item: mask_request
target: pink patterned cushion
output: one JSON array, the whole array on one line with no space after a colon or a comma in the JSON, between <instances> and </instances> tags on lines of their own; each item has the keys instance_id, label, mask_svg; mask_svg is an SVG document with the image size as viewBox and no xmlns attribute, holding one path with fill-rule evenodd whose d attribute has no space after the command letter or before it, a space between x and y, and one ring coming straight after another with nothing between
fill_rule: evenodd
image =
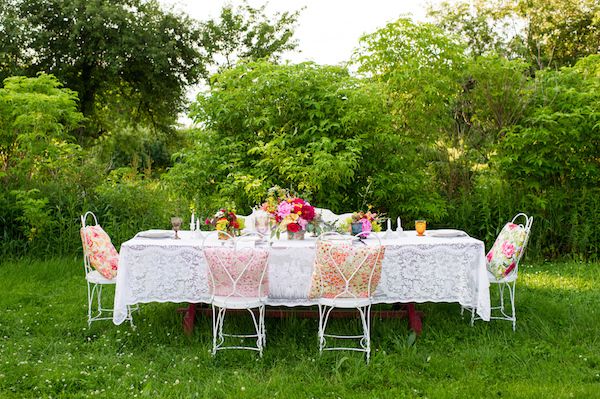
<instances>
[{"instance_id":1,"label":"pink patterned cushion","mask_svg":"<svg viewBox=\"0 0 600 399\"><path fill-rule=\"evenodd\" d=\"M95 268L104 278L111 279L115 277L118 269L119 255L112 243L107 233L98 225L83 227L80 231L84 252L88 257L91 266Z\"/></svg>"},{"instance_id":2,"label":"pink patterned cushion","mask_svg":"<svg viewBox=\"0 0 600 399\"><path fill-rule=\"evenodd\" d=\"M241 248L241 249L209 247L204 249L204 255L208 265L209 271L213 276L208 276L210 282L209 287L212 295L238 297L263 297L268 295L268 270L267 272L268 251L261 248ZM234 286L235 280L238 283Z\"/></svg>"},{"instance_id":3,"label":"pink patterned cushion","mask_svg":"<svg viewBox=\"0 0 600 399\"><path fill-rule=\"evenodd\" d=\"M522 226L509 222L503 228L487 255L487 265L488 269L495 277L500 279L509 275L515 268L521 253L523 249L526 237L526 231Z\"/></svg>"},{"instance_id":4,"label":"pink patterned cushion","mask_svg":"<svg viewBox=\"0 0 600 399\"><path fill-rule=\"evenodd\" d=\"M373 293L378 285L381 276L382 262L384 254L384 247L363 246L357 247L347 243L334 243L320 240L317 244L317 250L310 291L309 298L365 298L369 297L369 292ZM371 286L369 290L369 279L372 272ZM348 290L346 290L346 281L348 281Z\"/></svg>"}]
</instances>

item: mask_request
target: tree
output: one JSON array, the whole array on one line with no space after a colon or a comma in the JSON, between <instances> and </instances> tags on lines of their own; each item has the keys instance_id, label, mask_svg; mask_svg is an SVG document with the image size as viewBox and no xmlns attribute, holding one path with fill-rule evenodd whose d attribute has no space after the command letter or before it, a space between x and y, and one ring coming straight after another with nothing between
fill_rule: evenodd
<instances>
[{"instance_id":1,"label":"tree","mask_svg":"<svg viewBox=\"0 0 600 399\"><path fill-rule=\"evenodd\" d=\"M509 58L522 58L538 69L555 68L574 65L577 59L600 52L600 5L597 0L521 0L499 1L468 0L450 4L445 2L429 10L429 15L448 32L462 36L468 44L469 51L475 56L496 53Z\"/></svg>"},{"instance_id":2,"label":"tree","mask_svg":"<svg viewBox=\"0 0 600 399\"><path fill-rule=\"evenodd\" d=\"M83 122L83 117L77 110L77 94L63 87L57 79L51 75L41 74L37 78L17 77L8 78L4 82L4 87L0 89L0 176L3 180L5 187L25 185L24 181L48 179L62 167L66 158L78 148L72 141L72 132Z\"/></svg>"},{"instance_id":3,"label":"tree","mask_svg":"<svg viewBox=\"0 0 600 399\"><path fill-rule=\"evenodd\" d=\"M382 210L414 216L419 208L423 213L436 204L434 195L423 201L429 192L425 177L413 165L418 156L413 140L405 136L394 134L387 102L379 84L352 77L345 68L307 63L296 65L278 65L263 61L241 64L212 77L210 91L199 96L190 113L204 129L198 131L194 148L181 154L182 161L174 166L167 176L183 192L202 199L201 205L205 211L228 200L234 202L240 210L246 210L263 200L269 187L276 185L291 188L306 195L315 204L341 212L366 206L365 201Z\"/></svg>"},{"instance_id":4,"label":"tree","mask_svg":"<svg viewBox=\"0 0 600 399\"><path fill-rule=\"evenodd\" d=\"M18 16L18 23L10 19L3 19L2 26L6 29L21 27L8 32L0 38L1 47L13 52L10 57L20 59L25 66L24 73L34 74L41 70L54 74L71 89L79 93L81 111L92 123L83 134L97 136L105 131L102 121L108 113L112 119L120 118L136 122L145 121L156 127L163 128L173 123L185 100L186 86L197 82L202 58L195 45L200 37L193 21L185 16L163 11L156 1L126 0L17 0L4 3L6 10L3 16ZM18 49L10 45L18 39L23 39Z\"/></svg>"},{"instance_id":5,"label":"tree","mask_svg":"<svg viewBox=\"0 0 600 399\"><path fill-rule=\"evenodd\" d=\"M278 13L269 17L265 13L265 6L254 8L245 3L239 9L229 5L223 7L218 19L212 19L202 23L200 29L200 43L205 59L203 73L203 78L208 79L211 74L234 66L239 60L254 61L261 59L277 61L282 52L293 50L297 47L297 42L293 40L294 28L299 15L299 11Z\"/></svg>"}]
</instances>

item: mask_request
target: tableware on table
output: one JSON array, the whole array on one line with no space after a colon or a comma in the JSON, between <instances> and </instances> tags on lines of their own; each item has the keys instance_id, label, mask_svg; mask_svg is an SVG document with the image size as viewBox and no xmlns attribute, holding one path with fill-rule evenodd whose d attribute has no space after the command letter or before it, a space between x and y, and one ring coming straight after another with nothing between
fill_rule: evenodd
<instances>
[{"instance_id":1,"label":"tableware on table","mask_svg":"<svg viewBox=\"0 0 600 399\"><path fill-rule=\"evenodd\" d=\"M190 226L190 231L195 231L196 225L195 213L193 211L191 215Z\"/></svg>"},{"instance_id":2,"label":"tableware on table","mask_svg":"<svg viewBox=\"0 0 600 399\"><path fill-rule=\"evenodd\" d=\"M179 217L173 217L171 218L171 222L174 232L175 230L175 239L180 239L178 235L178 231L180 230L182 222L182 219Z\"/></svg>"},{"instance_id":3,"label":"tableware on table","mask_svg":"<svg viewBox=\"0 0 600 399\"><path fill-rule=\"evenodd\" d=\"M428 232L428 236L433 237L443 238L464 237L468 237L468 234L465 232L460 230L450 229L440 229L436 230L429 230Z\"/></svg>"},{"instance_id":4,"label":"tableware on table","mask_svg":"<svg viewBox=\"0 0 600 399\"><path fill-rule=\"evenodd\" d=\"M426 221L424 220L416 220L415 223L415 229L417 233L418 236L424 236L424 234L426 230Z\"/></svg>"},{"instance_id":5,"label":"tableware on table","mask_svg":"<svg viewBox=\"0 0 600 399\"><path fill-rule=\"evenodd\" d=\"M146 230L148 231L144 231L137 233L135 237L144 238L151 238L155 239L166 238L174 238L174 232L170 230Z\"/></svg>"},{"instance_id":6,"label":"tableware on table","mask_svg":"<svg viewBox=\"0 0 600 399\"><path fill-rule=\"evenodd\" d=\"M262 235L265 236L270 232L271 217L265 212L256 212L256 214L254 220L254 226L256 231Z\"/></svg>"},{"instance_id":7,"label":"tableware on table","mask_svg":"<svg viewBox=\"0 0 600 399\"><path fill-rule=\"evenodd\" d=\"M403 230L401 222L401 218L399 217L397 217L397 226L396 231L400 233L404 231Z\"/></svg>"}]
</instances>

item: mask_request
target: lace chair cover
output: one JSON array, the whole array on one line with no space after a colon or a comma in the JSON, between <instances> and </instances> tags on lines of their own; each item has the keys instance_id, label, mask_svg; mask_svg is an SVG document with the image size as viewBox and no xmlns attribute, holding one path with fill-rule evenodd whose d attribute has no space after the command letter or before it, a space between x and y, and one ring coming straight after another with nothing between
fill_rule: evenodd
<instances>
[{"instance_id":1,"label":"lace chair cover","mask_svg":"<svg viewBox=\"0 0 600 399\"><path fill-rule=\"evenodd\" d=\"M209 294L216 296L258 298L264 297L268 295L268 276L267 272L268 251L261 248L208 247L204 248L204 255L208 266L209 276Z\"/></svg>"},{"instance_id":2,"label":"lace chair cover","mask_svg":"<svg viewBox=\"0 0 600 399\"><path fill-rule=\"evenodd\" d=\"M383 246L354 246L349 242L333 242L320 239L317 244L315 263L309 295L310 298L368 298L375 290L381 278L382 262L384 251Z\"/></svg>"}]
</instances>

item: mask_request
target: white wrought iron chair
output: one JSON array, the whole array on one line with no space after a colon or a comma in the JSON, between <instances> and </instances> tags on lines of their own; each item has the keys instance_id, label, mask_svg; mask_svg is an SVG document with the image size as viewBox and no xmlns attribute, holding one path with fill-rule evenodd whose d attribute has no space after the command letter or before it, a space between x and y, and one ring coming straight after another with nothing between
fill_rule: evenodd
<instances>
[{"instance_id":1,"label":"white wrought iron chair","mask_svg":"<svg viewBox=\"0 0 600 399\"><path fill-rule=\"evenodd\" d=\"M87 285L88 315L88 327L90 327L92 322L102 320L112 320L114 309L102 307L102 294L104 286L113 286L117 283L115 278L109 279L104 276L91 266L89 248L87 244L88 240L88 228L87 220L90 215L93 218L94 226L99 226L96 215L90 211L81 216L81 234L84 259L84 268ZM133 308L128 305L128 314L125 320L129 321L132 327L134 327L132 315L132 311L137 310L137 307ZM96 309L94 309L94 301L96 301Z\"/></svg>"},{"instance_id":2,"label":"white wrought iron chair","mask_svg":"<svg viewBox=\"0 0 600 399\"><path fill-rule=\"evenodd\" d=\"M215 357L217 350L233 349L256 350L262 358L263 349L266 344L266 336L264 320L266 299L268 295L268 278L267 274L269 253L265 248L245 247L241 244L257 238L262 239L261 235L254 232L245 234L240 237L236 238L224 232L218 232L228 240L217 240L215 234L208 235L203 242L203 253L206 260L209 277L209 288L211 297L212 313L213 344L212 353ZM245 309L250 313L256 332L255 334L225 334L222 329L227 309ZM224 345L226 337L233 338L256 338L256 346L246 346L238 345L228 346ZM258 316L254 313L258 310Z\"/></svg>"},{"instance_id":3,"label":"white wrought iron chair","mask_svg":"<svg viewBox=\"0 0 600 399\"><path fill-rule=\"evenodd\" d=\"M359 235L352 237L347 237L334 232L328 232L321 235L317 241L317 250L311 288L310 297L318 298L319 316L319 329L318 333L320 354L325 350L344 350L365 352L367 364L370 359L370 316L372 301L372 296L379 282L381 275L381 266L384 250L379 239L373 235L375 245L362 241ZM359 314L362 326L362 335L335 335L326 333L327 324L331 313L335 308L356 308ZM343 339L359 339L359 347L341 347L327 346L326 338Z\"/></svg>"},{"instance_id":4,"label":"white wrought iron chair","mask_svg":"<svg viewBox=\"0 0 600 399\"><path fill-rule=\"evenodd\" d=\"M516 331L515 290L518 273L518 267L528 242L533 221L533 216L529 217L523 213L519 213L513 218L511 222L504 227L493 246L488 253L487 257L488 265L488 273L489 283L497 285L499 293L499 306L491 306L491 319L512 321L513 331ZM520 248L500 248L500 250L514 252L514 256L511 263L503 270L497 271L494 274L490 269L491 261L497 246L503 245L501 242L506 230L510 230L513 229L522 236L522 244ZM504 294L505 289L508 289L511 311L508 315L505 307ZM480 318L475 312L476 308L471 308L471 324L473 325L474 321ZM524 224L515 224L515 221L521 217L525 218Z\"/></svg>"}]
</instances>

